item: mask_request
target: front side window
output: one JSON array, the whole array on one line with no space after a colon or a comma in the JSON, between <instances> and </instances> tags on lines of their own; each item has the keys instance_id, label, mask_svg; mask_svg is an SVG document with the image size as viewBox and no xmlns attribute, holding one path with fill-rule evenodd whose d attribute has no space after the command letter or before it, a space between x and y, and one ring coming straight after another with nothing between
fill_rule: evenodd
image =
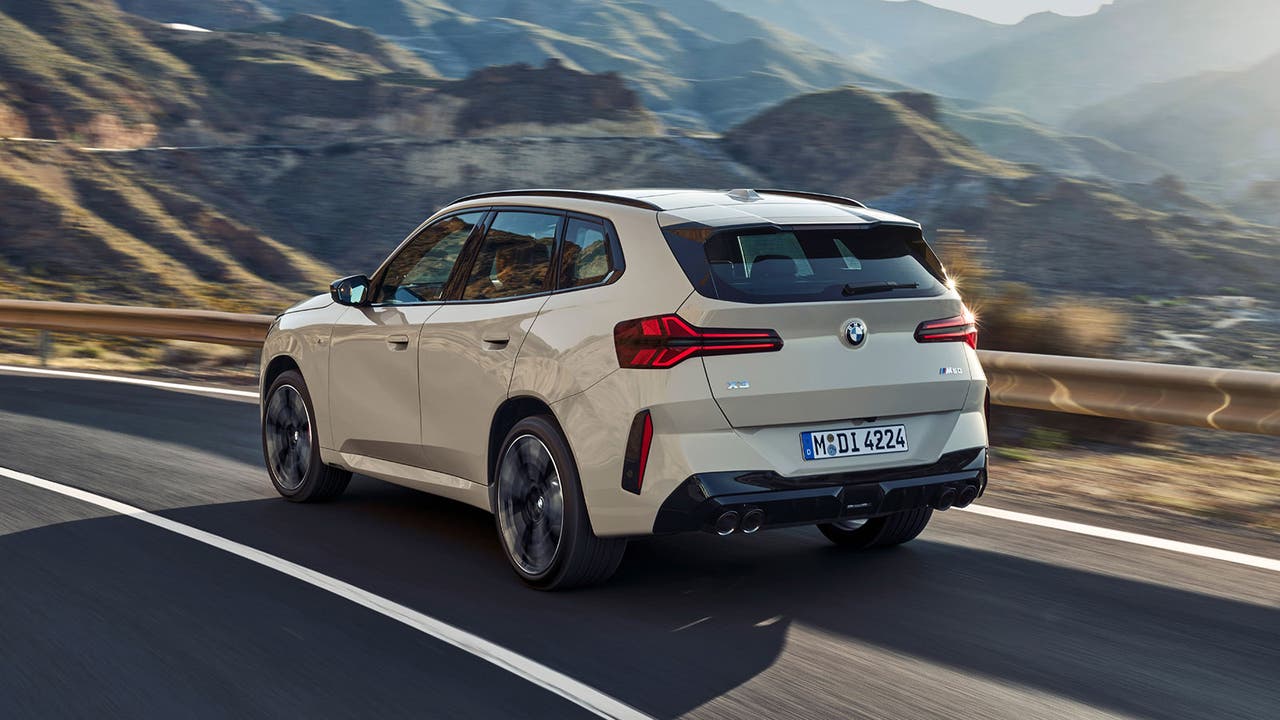
<instances>
[{"instance_id":1,"label":"front side window","mask_svg":"<svg viewBox=\"0 0 1280 720\"><path fill-rule=\"evenodd\" d=\"M557 287L564 289L584 286L602 282L609 274L612 268L608 238L604 226L598 222L572 218L567 223L560 261L559 282Z\"/></svg>"},{"instance_id":2,"label":"front side window","mask_svg":"<svg viewBox=\"0 0 1280 720\"><path fill-rule=\"evenodd\" d=\"M484 215L482 211L455 215L442 219L424 229L400 251L390 263L374 298L374 302L386 304L409 304L441 300L450 275L468 237Z\"/></svg>"},{"instance_id":3,"label":"front side window","mask_svg":"<svg viewBox=\"0 0 1280 720\"><path fill-rule=\"evenodd\" d=\"M532 294L548 290L548 279L555 242L563 217L556 214L520 211L499 211L495 217L478 249L471 273L464 287L462 300L506 298Z\"/></svg>"}]
</instances>

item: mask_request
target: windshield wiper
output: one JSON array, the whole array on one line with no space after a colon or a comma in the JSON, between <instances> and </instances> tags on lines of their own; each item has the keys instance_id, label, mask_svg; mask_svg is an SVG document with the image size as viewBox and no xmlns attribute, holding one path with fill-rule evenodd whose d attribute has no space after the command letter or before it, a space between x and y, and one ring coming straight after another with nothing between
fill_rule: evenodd
<instances>
[{"instance_id":1,"label":"windshield wiper","mask_svg":"<svg viewBox=\"0 0 1280 720\"><path fill-rule=\"evenodd\" d=\"M918 289L919 283L902 283L890 281L881 281L879 282L860 284L846 284L841 292L845 296L851 296L899 290L912 289Z\"/></svg>"}]
</instances>

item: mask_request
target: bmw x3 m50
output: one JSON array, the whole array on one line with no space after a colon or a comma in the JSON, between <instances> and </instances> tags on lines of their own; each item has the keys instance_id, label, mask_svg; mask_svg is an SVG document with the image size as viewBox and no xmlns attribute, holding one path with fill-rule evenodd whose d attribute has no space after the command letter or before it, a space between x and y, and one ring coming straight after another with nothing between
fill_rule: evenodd
<instances>
[{"instance_id":1,"label":"bmw x3 m50","mask_svg":"<svg viewBox=\"0 0 1280 720\"><path fill-rule=\"evenodd\" d=\"M371 276L351 276L279 316L266 338L261 367L263 447L271 480L281 496L300 502L332 499L356 472L451 498L493 512L501 545L517 574L531 586L549 590L604 581L616 570L629 537L700 530L723 535L811 524L836 544L859 549L903 543L919 535L935 510L968 504L985 490L987 473L986 379L977 358L975 323L916 223L839 197L788 191L624 190L601 192L524 190L463 197L422 223Z\"/></svg>"}]
</instances>

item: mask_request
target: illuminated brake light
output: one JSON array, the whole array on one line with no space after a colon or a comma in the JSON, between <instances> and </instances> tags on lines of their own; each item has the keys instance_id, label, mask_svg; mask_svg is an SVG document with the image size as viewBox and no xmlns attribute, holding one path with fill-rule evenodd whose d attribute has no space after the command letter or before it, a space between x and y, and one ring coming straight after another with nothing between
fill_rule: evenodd
<instances>
[{"instance_id":1,"label":"illuminated brake light","mask_svg":"<svg viewBox=\"0 0 1280 720\"><path fill-rule=\"evenodd\" d=\"M946 342L964 342L972 348L977 349L978 334L974 315L966 310L962 315L920 323L915 332L916 341L923 343Z\"/></svg>"},{"instance_id":2,"label":"illuminated brake light","mask_svg":"<svg viewBox=\"0 0 1280 720\"><path fill-rule=\"evenodd\" d=\"M705 329L690 325L677 315L664 315L620 322L614 327L615 345L620 368L661 369L672 367L686 359L697 356L777 351L784 345L779 335L773 330Z\"/></svg>"}]
</instances>

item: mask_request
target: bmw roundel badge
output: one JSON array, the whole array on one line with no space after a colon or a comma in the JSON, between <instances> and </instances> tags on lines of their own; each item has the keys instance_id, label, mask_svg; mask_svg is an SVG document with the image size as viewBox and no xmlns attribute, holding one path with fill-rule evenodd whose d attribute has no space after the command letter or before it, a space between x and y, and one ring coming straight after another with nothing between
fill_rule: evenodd
<instances>
[{"instance_id":1,"label":"bmw roundel badge","mask_svg":"<svg viewBox=\"0 0 1280 720\"><path fill-rule=\"evenodd\" d=\"M865 323L859 320L852 320L845 325L844 332L845 338L852 347L859 347L864 343L867 335L867 329Z\"/></svg>"}]
</instances>

